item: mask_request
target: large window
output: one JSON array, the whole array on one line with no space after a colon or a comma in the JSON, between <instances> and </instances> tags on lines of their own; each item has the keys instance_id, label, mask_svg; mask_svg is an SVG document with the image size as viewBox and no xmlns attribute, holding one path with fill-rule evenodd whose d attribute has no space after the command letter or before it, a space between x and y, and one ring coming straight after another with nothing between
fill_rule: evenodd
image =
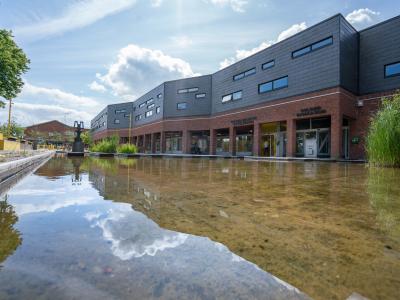
<instances>
[{"instance_id":1,"label":"large window","mask_svg":"<svg viewBox=\"0 0 400 300\"><path fill-rule=\"evenodd\" d=\"M275 65L275 61L273 60L267 62L263 64L262 65L262 69L265 70L271 68Z\"/></svg>"},{"instance_id":2,"label":"large window","mask_svg":"<svg viewBox=\"0 0 400 300\"><path fill-rule=\"evenodd\" d=\"M333 37L329 37L324 39L307 46L292 52L292 58L296 58L300 56L304 55L311 52L322 48L333 44Z\"/></svg>"},{"instance_id":3,"label":"large window","mask_svg":"<svg viewBox=\"0 0 400 300\"><path fill-rule=\"evenodd\" d=\"M148 110L145 114L146 119L147 118L153 115L153 110L149 111Z\"/></svg>"},{"instance_id":4,"label":"large window","mask_svg":"<svg viewBox=\"0 0 400 300\"><path fill-rule=\"evenodd\" d=\"M398 63L394 63L386 65L385 66L385 77L389 77L398 76L400 75L400 62L396 62Z\"/></svg>"},{"instance_id":5,"label":"large window","mask_svg":"<svg viewBox=\"0 0 400 300\"><path fill-rule=\"evenodd\" d=\"M176 92L179 94L181 94L188 93L196 92L200 89L197 87L193 87L191 88L180 89Z\"/></svg>"},{"instance_id":6,"label":"large window","mask_svg":"<svg viewBox=\"0 0 400 300\"><path fill-rule=\"evenodd\" d=\"M233 100L233 101L242 99L242 90L238 91L237 91L233 93L222 96L222 103L225 103Z\"/></svg>"},{"instance_id":7,"label":"large window","mask_svg":"<svg viewBox=\"0 0 400 300\"><path fill-rule=\"evenodd\" d=\"M185 102L180 102L182 103L177 103L177 110L186 110L187 108L187 103Z\"/></svg>"},{"instance_id":8,"label":"large window","mask_svg":"<svg viewBox=\"0 0 400 300\"><path fill-rule=\"evenodd\" d=\"M288 76L284 76L286 77L282 77L275 80L260 84L259 87L259 93L264 93L284 88L288 86Z\"/></svg>"},{"instance_id":9,"label":"large window","mask_svg":"<svg viewBox=\"0 0 400 300\"><path fill-rule=\"evenodd\" d=\"M256 73L256 68L251 68L253 69L250 69L246 71L233 76L233 79L234 81L239 80L245 77L252 75Z\"/></svg>"}]
</instances>

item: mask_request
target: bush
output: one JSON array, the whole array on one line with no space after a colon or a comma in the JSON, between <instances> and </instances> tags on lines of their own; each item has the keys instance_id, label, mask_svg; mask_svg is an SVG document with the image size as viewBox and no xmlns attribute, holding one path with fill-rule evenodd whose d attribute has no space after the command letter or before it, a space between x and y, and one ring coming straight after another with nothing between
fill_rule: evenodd
<instances>
[{"instance_id":1,"label":"bush","mask_svg":"<svg viewBox=\"0 0 400 300\"><path fill-rule=\"evenodd\" d=\"M137 153L137 149L136 145L130 144L121 144L117 149L117 151L118 153L133 154Z\"/></svg>"},{"instance_id":2,"label":"bush","mask_svg":"<svg viewBox=\"0 0 400 300\"><path fill-rule=\"evenodd\" d=\"M109 153L116 153L119 139L118 136L111 136L113 137L109 137L90 147L90 151L94 152Z\"/></svg>"},{"instance_id":3,"label":"bush","mask_svg":"<svg viewBox=\"0 0 400 300\"><path fill-rule=\"evenodd\" d=\"M399 92L391 98L385 98L382 103L381 107L375 116L371 121L366 144L367 156L370 164L377 166L388 167L400 167L400 94Z\"/></svg>"}]
</instances>

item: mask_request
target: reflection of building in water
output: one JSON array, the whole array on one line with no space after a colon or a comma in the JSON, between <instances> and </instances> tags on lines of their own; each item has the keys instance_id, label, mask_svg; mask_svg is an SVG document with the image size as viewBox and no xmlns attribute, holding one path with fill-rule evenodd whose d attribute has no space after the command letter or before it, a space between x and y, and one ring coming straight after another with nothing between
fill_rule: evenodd
<instances>
[{"instance_id":1,"label":"reflection of building in water","mask_svg":"<svg viewBox=\"0 0 400 300\"><path fill-rule=\"evenodd\" d=\"M0 263L1 263L16 250L21 243L22 239L18 230L14 228L15 223L19 220L15 212L13 207L7 203L7 195L2 199L0 199Z\"/></svg>"}]
</instances>

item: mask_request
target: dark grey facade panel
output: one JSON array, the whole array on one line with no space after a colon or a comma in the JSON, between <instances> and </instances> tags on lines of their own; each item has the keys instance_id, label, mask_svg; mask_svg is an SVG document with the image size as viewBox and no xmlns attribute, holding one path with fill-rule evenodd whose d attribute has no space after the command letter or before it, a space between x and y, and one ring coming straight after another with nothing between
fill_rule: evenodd
<instances>
[{"instance_id":1,"label":"dark grey facade panel","mask_svg":"<svg viewBox=\"0 0 400 300\"><path fill-rule=\"evenodd\" d=\"M165 84L163 83L150 91L133 102L132 109L133 110L135 106L135 110L133 113L133 126L135 127L146 124L154 122L163 119L163 111L164 107L165 95L164 88ZM154 106L152 109L147 107L151 104L146 104L140 108L140 104L145 103L151 99L153 99ZM146 117L146 112L153 111L153 113L150 117ZM160 106L160 113L156 114L156 108ZM140 115L143 117L138 121L135 117ZM156 96L161 95L161 98Z\"/></svg>"},{"instance_id":2,"label":"dark grey facade panel","mask_svg":"<svg viewBox=\"0 0 400 300\"><path fill-rule=\"evenodd\" d=\"M400 76L388 78L384 78L384 65L400 61L400 16L362 31L360 33L360 75L360 93L365 94L400 88Z\"/></svg>"},{"instance_id":3,"label":"dark grey facade panel","mask_svg":"<svg viewBox=\"0 0 400 300\"><path fill-rule=\"evenodd\" d=\"M128 102L124 103L120 103L116 104L108 105L107 110L107 129L129 128L129 120L130 120L129 116L132 112L132 102Z\"/></svg>"},{"instance_id":4,"label":"dark grey facade panel","mask_svg":"<svg viewBox=\"0 0 400 300\"><path fill-rule=\"evenodd\" d=\"M340 21L340 78L341 78L340 82L342 87L356 94L358 93L358 64L359 42L359 36L357 31L341 16Z\"/></svg>"},{"instance_id":5,"label":"dark grey facade panel","mask_svg":"<svg viewBox=\"0 0 400 300\"><path fill-rule=\"evenodd\" d=\"M108 110L108 106L107 106L91 120L91 125L90 127L93 133L96 133L107 129L107 124L108 124L107 120Z\"/></svg>"},{"instance_id":6,"label":"dark grey facade panel","mask_svg":"<svg viewBox=\"0 0 400 300\"><path fill-rule=\"evenodd\" d=\"M164 116L166 118L170 118L186 116L193 116L210 115L211 111L211 75L206 75L197 77L165 82ZM178 90L190 88L198 88L197 91L178 94ZM187 103L187 108L183 110L178 110L177 107L178 103ZM196 94L201 94L205 92L205 97L201 98L196 98Z\"/></svg>"},{"instance_id":7,"label":"dark grey facade panel","mask_svg":"<svg viewBox=\"0 0 400 300\"><path fill-rule=\"evenodd\" d=\"M340 81L339 54L340 41L339 36L339 30L340 16L338 15L301 33L266 49L248 58L238 62L233 65L213 74L212 87L213 100L212 101L212 113L218 113L230 110L258 104L269 101L331 87L338 86ZM258 85L284 76L288 76L289 86L281 90L274 91L263 94L258 94ZM309 53L300 57L292 58L292 52L306 46L331 36L333 37L333 44L318 50ZM241 100L224 103L220 100L225 95L239 90L243 90L243 97ZM250 76L233 82L233 76L237 74L253 67L256 67L256 74ZM271 60L275 60L275 66L262 71L262 64Z\"/></svg>"}]
</instances>

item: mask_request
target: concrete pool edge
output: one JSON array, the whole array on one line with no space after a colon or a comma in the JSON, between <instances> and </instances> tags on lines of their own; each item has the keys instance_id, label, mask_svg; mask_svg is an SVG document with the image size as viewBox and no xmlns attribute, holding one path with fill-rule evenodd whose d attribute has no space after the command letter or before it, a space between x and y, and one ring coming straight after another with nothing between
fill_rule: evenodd
<instances>
[{"instance_id":1,"label":"concrete pool edge","mask_svg":"<svg viewBox=\"0 0 400 300\"><path fill-rule=\"evenodd\" d=\"M0 192L2 189L3 184L17 175L22 172L29 169L33 166L37 166L45 162L52 157L55 153L55 151L45 151L47 152L42 152L36 155L7 162L1 163L0 166Z\"/></svg>"}]
</instances>

